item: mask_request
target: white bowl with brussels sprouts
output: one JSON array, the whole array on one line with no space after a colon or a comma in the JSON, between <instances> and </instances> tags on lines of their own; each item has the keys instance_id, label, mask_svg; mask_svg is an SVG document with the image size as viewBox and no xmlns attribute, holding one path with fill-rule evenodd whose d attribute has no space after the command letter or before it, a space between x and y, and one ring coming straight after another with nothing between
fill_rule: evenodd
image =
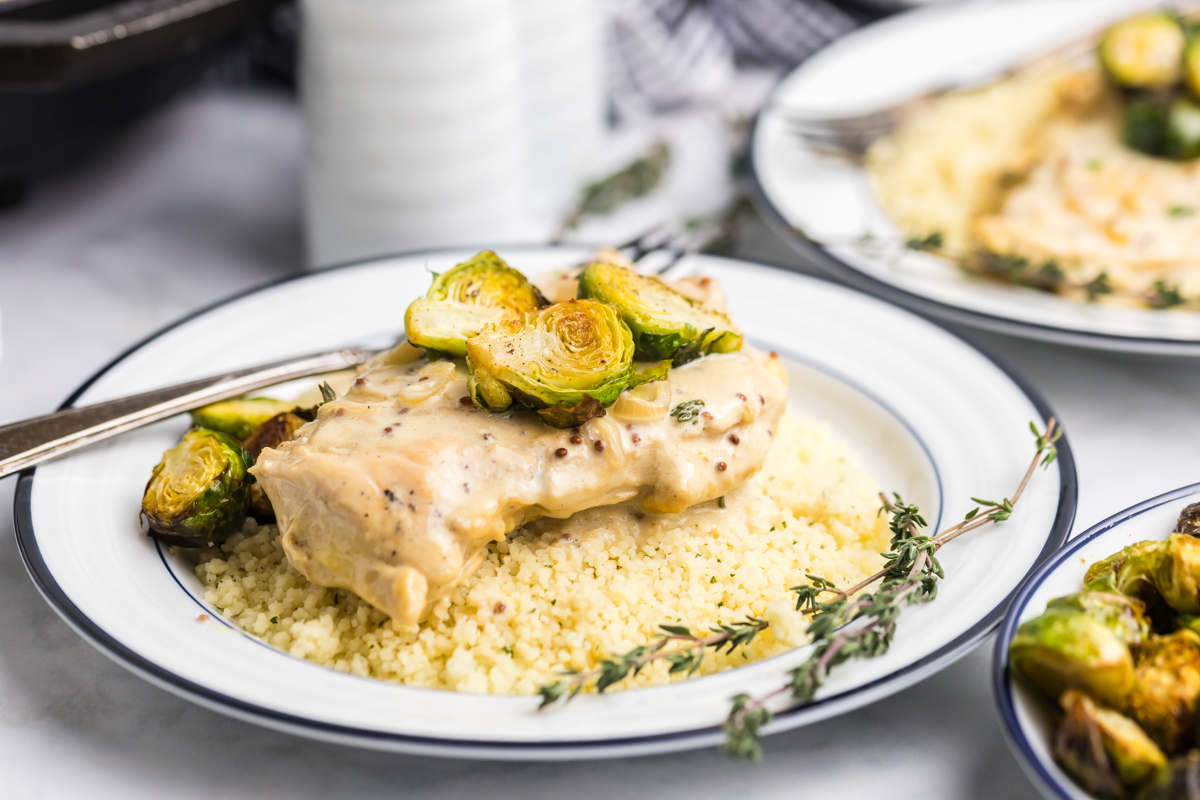
<instances>
[{"instance_id":1,"label":"white bowl with brussels sprouts","mask_svg":"<svg viewBox=\"0 0 1200 800\"><path fill-rule=\"evenodd\" d=\"M1031 576L1010 607L996 644L994 683L996 698L1010 745L1043 794L1052 798L1136 798L1142 800L1189 798L1186 787L1200 781L1200 739L1195 712L1200 695L1200 637L1196 614L1200 607L1200 506L1200 483L1152 499L1114 515L1083 534Z\"/></svg>"}]
</instances>

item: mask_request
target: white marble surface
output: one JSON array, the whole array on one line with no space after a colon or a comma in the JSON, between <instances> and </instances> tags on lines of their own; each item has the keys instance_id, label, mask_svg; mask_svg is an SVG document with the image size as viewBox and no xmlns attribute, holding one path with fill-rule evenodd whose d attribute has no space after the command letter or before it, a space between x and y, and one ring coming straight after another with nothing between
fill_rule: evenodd
<instances>
[{"instance_id":1,"label":"white marble surface","mask_svg":"<svg viewBox=\"0 0 1200 800\"><path fill-rule=\"evenodd\" d=\"M438 797L706 798L710 797L967 798L990 800L1037 797L1002 740L990 693L990 643L930 680L873 706L814 727L769 738L763 764L732 763L714 750L654 758L578 764L500 764L411 758L320 744L257 728L202 709L146 684L89 647L46 607L24 571L11 534L12 479L0 483L0 793L15 798L219 798ZM290 273L301 264L298 196L299 128L292 102L270 94L208 91L186 97L151 118L85 168L40 184L24 208L0 214L0 287L4 348L0 369L0 424L51 410L79 383L130 344L183 314L236 291ZM1191 362L1092 353L990 336L976 337L1040 386L1065 422L1078 461L1081 489L1077 531L1147 497L1200 479L1200 464L1189 444L1200 440L1200 373ZM741 256L803 267L758 224L744 230Z\"/></svg>"}]
</instances>

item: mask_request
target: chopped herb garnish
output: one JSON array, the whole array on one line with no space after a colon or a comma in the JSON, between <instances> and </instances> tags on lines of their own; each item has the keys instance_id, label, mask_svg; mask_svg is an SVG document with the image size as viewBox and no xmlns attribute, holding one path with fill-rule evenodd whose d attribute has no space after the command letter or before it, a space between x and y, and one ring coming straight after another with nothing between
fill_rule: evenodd
<instances>
[{"instance_id":1,"label":"chopped herb garnish","mask_svg":"<svg viewBox=\"0 0 1200 800\"><path fill-rule=\"evenodd\" d=\"M944 237L941 232L935 231L922 238L914 237L907 240L906 247L909 249L921 251L936 250L942 248L944 244Z\"/></svg>"},{"instance_id":2,"label":"chopped herb garnish","mask_svg":"<svg viewBox=\"0 0 1200 800\"><path fill-rule=\"evenodd\" d=\"M1099 296L1112 294L1114 290L1106 272L1102 272L1091 281L1084 285L1084 289L1087 295L1088 301L1095 301Z\"/></svg>"},{"instance_id":3,"label":"chopped herb garnish","mask_svg":"<svg viewBox=\"0 0 1200 800\"><path fill-rule=\"evenodd\" d=\"M1147 301L1152 308L1166 309L1182 305L1186 302L1176 286L1169 284L1165 281L1160 279L1154 283Z\"/></svg>"},{"instance_id":4,"label":"chopped herb garnish","mask_svg":"<svg viewBox=\"0 0 1200 800\"><path fill-rule=\"evenodd\" d=\"M679 422L682 423L691 421L695 425L705 405L704 401L699 399L679 403L669 414Z\"/></svg>"},{"instance_id":5,"label":"chopped herb garnish","mask_svg":"<svg viewBox=\"0 0 1200 800\"><path fill-rule=\"evenodd\" d=\"M1174 217L1185 217L1195 215L1195 208L1190 206L1182 205L1173 205L1168 211L1169 216Z\"/></svg>"}]
</instances>

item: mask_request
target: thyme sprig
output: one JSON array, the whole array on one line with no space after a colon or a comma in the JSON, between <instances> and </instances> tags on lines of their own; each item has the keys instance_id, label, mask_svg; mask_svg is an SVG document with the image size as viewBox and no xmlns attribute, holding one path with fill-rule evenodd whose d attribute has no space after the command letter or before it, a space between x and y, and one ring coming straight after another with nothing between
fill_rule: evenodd
<instances>
[{"instance_id":1,"label":"thyme sprig","mask_svg":"<svg viewBox=\"0 0 1200 800\"><path fill-rule=\"evenodd\" d=\"M1034 456L1012 496L996 501L972 498L977 505L961 521L931 538L922 532L928 525L916 504L907 504L898 493L891 500L881 493L882 505L879 513L889 512L890 548L884 556L885 567L845 591L819 575L806 574L807 583L789 588L796 596L796 609L812 617L807 632L815 647L808 660L788 673L788 683L758 699L745 694L733 696L730 713L722 727L726 735L725 752L736 757L761 759L760 730L773 719L767 703L787 693L798 704L810 703L833 667L852 659L876 657L887 652L893 640L902 606L935 600L944 571L935 554L941 547L973 530L1009 519L1038 467L1047 468L1058 458L1056 444L1063 432L1052 417L1043 431L1030 422L1036 445ZM713 626L705 637L682 625L663 625L649 643L600 661L591 671L566 670L561 679L540 687L541 709L573 698L592 683L598 694L657 660L667 660L670 674L696 674L709 648L730 653L754 640L770 624L765 620L752 616L743 621ZM882 580L877 592L856 596L860 591Z\"/></svg>"},{"instance_id":2,"label":"thyme sprig","mask_svg":"<svg viewBox=\"0 0 1200 800\"><path fill-rule=\"evenodd\" d=\"M979 251L959 260L945 250L942 232L935 231L924 237L913 237L903 240L882 239L870 233L864 234L847 243L872 254L880 254L890 249L899 251L900 245L905 249L925 252L956 262L964 272L991 280L1027 287L1054 294L1081 295L1089 302L1096 302L1102 297L1122 298L1153 309L1200 308L1200 297L1189 297L1183 294L1179 286L1162 279L1156 280L1147 290L1114 285L1108 273L1103 271L1088 280L1070 277L1055 258L1040 262L1019 255Z\"/></svg>"},{"instance_id":3,"label":"thyme sprig","mask_svg":"<svg viewBox=\"0 0 1200 800\"><path fill-rule=\"evenodd\" d=\"M660 625L660 630L650 642L619 655L600 660L595 668L585 671L569 670L563 673L565 678L538 688L542 700L539 708L544 708L561 700L571 700L593 681L595 690L600 693L631 674L636 676L646 665L664 659L671 665L668 674L684 673L689 677L697 672L710 648L719 654L724 647L729 653L749 643L769 625L764 619L749 617L743 621L716 625L710 628L710 635L704 636L694 633L689 627L681 625ZM668 645L675 642L683 643L680 647L668 649Z\"/></svg>"},{"instance_id":4,"label":"thyme sprig","mask_svg":"<svg viewBox=\"0 0 1200 800\"><path fill-rule=\"evenodd\" d=\"M980 505L968 512L963 520L932 538L921 533L927 525L916 506L905 504L898 494L892 502L883 495L884 509L891 513L890 527L893 535L883 570L843 592L824 579L810 574L808 587L795 587L798 609L813 614L808 631L815 647L807 660L789 672L787 684L755 700L744 694L733 698L730 714L723 726L726 737L725 752L736 757L761 759L759 732L773 717L766 704L785 694L798 704L810 703L833 667L855 658L870 658L886 654L892 643L903 605L933 601L944 572L935 555L940 548L970 531L1009 519L1037 468L1047 468L1057 459L1057 443L1062 431L1052 417L1043 433L1031 422L1030 427L1036 439L1036 452L1012 496L998 501L971 498ZM877 592L851 597L876 580L883 580ZM837 597L821 603L820 596L831 593Z\"/></svg>"}]
</instances>

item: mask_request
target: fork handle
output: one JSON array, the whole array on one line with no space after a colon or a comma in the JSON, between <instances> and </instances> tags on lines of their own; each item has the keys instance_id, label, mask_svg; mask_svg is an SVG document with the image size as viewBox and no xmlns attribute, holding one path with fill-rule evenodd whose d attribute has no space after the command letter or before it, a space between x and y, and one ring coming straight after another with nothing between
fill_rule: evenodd
<instances>
[{"instance_id":1,"label":"fork handle","mask_svg":"<svg viewBox=\"0 0 1200 800\"><path fill-rule=\"evenodd\" d=\"M102 403L70 409L0 427L0 478L122 433L210 403L238 396L246 392L294 379L358 366L374 355L375 351L351 348L295 358L263 366L223 374Z\"/></svg>"}]
</instances>

